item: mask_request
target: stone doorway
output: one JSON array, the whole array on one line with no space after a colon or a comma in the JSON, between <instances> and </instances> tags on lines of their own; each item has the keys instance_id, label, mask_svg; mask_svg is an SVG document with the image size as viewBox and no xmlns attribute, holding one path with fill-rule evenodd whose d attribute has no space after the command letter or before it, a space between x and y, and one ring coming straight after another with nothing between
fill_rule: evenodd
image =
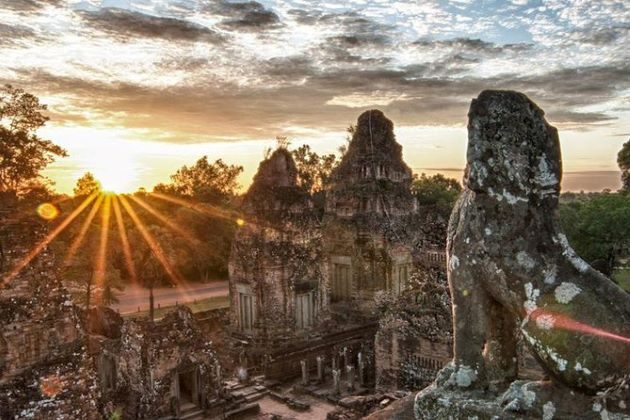
<instances>
[{"instance_id":1,"label":"stone doorway","mask_svg":"<svg viewBox=\"0 0 630 420\"><path fill-rule=\"evenodd\" d=\"M187 371L181 372L178 375L179 396L180 408L183 409L199 406L197 373L195 369L192 369Z\"/></svg>"}]
</instances>

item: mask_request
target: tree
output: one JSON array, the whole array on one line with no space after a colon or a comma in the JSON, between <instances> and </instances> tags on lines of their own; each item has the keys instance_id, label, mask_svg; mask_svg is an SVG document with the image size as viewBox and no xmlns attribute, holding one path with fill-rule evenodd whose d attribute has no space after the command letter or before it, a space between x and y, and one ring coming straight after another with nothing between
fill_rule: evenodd
<instances>
[{"instance_id":1,"label":"tree","mask_svg":"<svg viewBox=\"0 0 630 420\"><path fill-rule=\"evenodd\" d=\"M572 201L568 203L561 203L560 210L560 222L571 244L579 255L597 268L605 275L610 276L614 270L618 258L630 251L630 195L609 193L595 195L583 201Z\"/></svg>"},{"instance_id":2,"label":"tree","mask_svg":"<svg viewBox=\"0 0 630 420\"><path fill-rule=\"evenodd\" d=\"M617 162L622 172L622 177L621 175L622 183L622 191L630 193L630 140L628 140L622 147L618 154L617 158Z\"/></svg>"},{"instance_id":3,"label":"tree","mask_svg":"<svg viewBox=\"0 0 630 420\"><path fill-rule=\"evenodd\" d=\"M303 145L297 149L290 152L295 160L298 171L298 184L310 193L316 193L321 191L328 180L333 169L337 165L337 160L335 154L319 155L312 151L309 145Z\"/></svg>"},{"instance_id":4,"label":"tree","mask_svg":"<svg viewBox=\"0 0 630 420\"><path fill-rule=\"evenodd\" d=\"M21 89L15 88L10 85L5 85L0 91L0 191L16 191L26 183L40 177L40 172L57 157L67 157L66 151L48 140L44 140L37 136L36 131L44 125L48 119L42 112L47 109L46 105L40 104L39 99Z\"/></svg>"},{"instance_id":5,"label":"tree","mask_svg":"<svg viewBox=\"0 0 630 420\"><path fill-rule=\"evenodd\" d=\"M461 185L454 179L448 178L441 174L437 174L429 177L423 173L420 177L415 176L412 185L412 192L416 197L420 205L430 205L435 206L446 213L450 214L453 206L462 189Z\"/></svg>"},{"instance_id":6,"label":"tree","mask_svg":"<svg viewBox=\"0 0 630 420\"><path fill-rule=\"evenodd\" d=\"M70 283L72 287L82 291L79 295L79 300L85 304L85 308L89 311L95 301L99 305L103 305L107 306L118 301L114 290L123 290L123 285L119 270L114 267L109 260L106 262L101 280L102 284L96 284L97 275L96 270L96 256L97 250L95 245L99 243L98 236L98 232L93 232L87 236L82 244L80 251L78 252L68 260L63 268L63 277Z\"/></svg>"},{"instance_id":7,"label":"tree","mask_svg":"<svg viewBox=\"0 0 630 420\"><path fill-rule=\"evenodd\" d=\"M91 172L87 172L77 180L76 185L73 191L75 196L86 196L93 193L101 190L101 184L96 180Z\"/></svg>"},{"instance_id":8,"label":"tree","mask_svg":"<svg viewBox=\"0 0 630 420\"><path fill-rule=\"evenodd\" d=\"M291 142L288 137L284 136L276 136L276 140L277 148L288 149L289 146Z\"/></svg>"},{"instance_id":9,"label":"tree","mask_svg":"<svg viewBox=\"0 0 630 420\"><path fill-rule=\"evenodd\" d=\"M232 197L239 186L237 182L237 177L243 170L243 166L232 165L228 165L219 159L212 163L208 162L207 156L203 156L192 167L184 166L171 176L172 184L168 185L158 185L155 189L156 192L174 193L195 198L201 201L219 203L229 201Z\"/></svg>"},{"instance_id":10,"label":"tree","mask_svg":"<svg viewBox=\"0 0 630 420\"><path fill-rule=\"evenodd\" d=\"M130 236L131 241L134 245L133 256L138 272L138 281L145 287L149 289L149 317L152 322L154 319L154 290L155 286L167 283L168 276L159 258L155 254L155 250L161 253L160 257L164 258L171 267L175 267L177 262L176 249L179 248L175 245L176 241L173 235L165 229L156 225L152 225L148 227L148 232L156 243L153 248L148 245L143 235L137 231L133 231Z\"/></svg>"}]
</instances>

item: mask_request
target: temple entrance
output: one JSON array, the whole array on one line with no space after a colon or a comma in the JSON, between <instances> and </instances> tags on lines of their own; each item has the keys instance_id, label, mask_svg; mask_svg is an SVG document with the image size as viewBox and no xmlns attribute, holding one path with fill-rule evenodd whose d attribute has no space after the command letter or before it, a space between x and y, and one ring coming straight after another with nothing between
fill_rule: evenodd
<instances>
[{"instance_id":1,"label":"temple entrance","mask_svg":"<svg viewBox=\"0 0 630 420\"><path fill-rule=\"evenodd\" d=\"M199 406L198 395L198 387L196 370L192 369L178 374L180 408L184 409L194 406Z\"/></svg>"},{"instance_id":2,"label":"temple entrance","mask_svg":"<svg viewBox=\"0 0 630 420\"><path fill-rule=\"evenodd\" d=\"M333 274L331 296L332 302L344 301L350 299L352 290L351 267L349 264L341 264L335 263L333 266Z\"/></svg>"}]
</instances>

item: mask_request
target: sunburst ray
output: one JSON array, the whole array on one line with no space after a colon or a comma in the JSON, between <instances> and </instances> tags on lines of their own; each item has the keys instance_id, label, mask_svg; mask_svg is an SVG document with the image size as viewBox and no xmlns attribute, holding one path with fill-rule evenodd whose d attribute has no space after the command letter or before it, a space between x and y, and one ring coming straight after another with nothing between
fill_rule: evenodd
<instances>
[{"instance_id":1,"label":"sunburst ray","mask_svg":"<svg viewBox=\"0 0 630 420\"><path fill-rule=\"evenodd\" d=\"M170 229L194 245L198 245L200 242L193 233L177 225L171 221L145 201L138 197L130 196L133 201L143 208Z\"/></svg>"},{"instance_id":2,"label":"sunburst ray","mask_svg":"<svg viewBox=\"0 0 630 420\"><path fill-rule=\"evenodd\" d=\"M242 215L234 211L229 211L213 206L204 204L202 205L191 203L185 200L160 193L152 192L150 195L157 198L188 208L192 209L198 212L206 215L210 217L216 217L230 220L236 222L241 219Z\"/></svg>"},{"instance_id":3,"label":"sunburst ray","mask_svg":"<svg viewBox=\"0 0 630 420\"><path fill-rule=\"evenodd\" d=\"M119 234L121 241L126 267L130 276L132 283L137 284L137 276L134 264L130 246L126 230L124 223L123 216L120 208L118 195L113 197L113 205L114 213L117 224Z\"/></svg>"},{"instance_id":4,"label":"sunburst ray","mask_svg":"<svg viewBox=\"0 0 630 420\"><path fill-rule=\"evenodd\" d=\"M120 196L120 201L123 207L129 215L152 252L167 274L176 285L183 285L184 283L181 277L167 259L161 247L140 219L135 211L131 206L125 196Z\"/></svg>"},{"instance_id":5,"label":"sunburst ray","mask_svg":"<svg viewBox=\"0 0 630 420\"><path fill-rule=\"evenodd\" d=\"M64 265L67 265L74 256L78 250L84 239L86 234L90 227L92 222L102 203L104 197L103 195L99 195L97 200L94 203L82 225L80 231L74 239L64 258Z\"/></svg>"},{"instance_id":6,"label":"sunburst ray","mask_svg":"<svg viewBox=\"0 0 630 420\"><path fill-rule=\"evenodd\" d=\"M99 246L97 253L94 276L94 284L98 287L104 286L106 272L108 248L109 230L109 226L111 211L111 194L106 194L101 212L101 228Z\"/></svg>"},{"instance_id":7,"label":"sunburst ray","mask_svg":"<svg viewBox=\"0 0 630 420\"><path fill-rule=\"evenodd\" d=\"M16 265L3 279L0 287L3 287L10 282L47 246L92 202L96 198L97 194L91 194L66 218L55 228L48 234L23 258Z\"/></svg>"}]
</instances>

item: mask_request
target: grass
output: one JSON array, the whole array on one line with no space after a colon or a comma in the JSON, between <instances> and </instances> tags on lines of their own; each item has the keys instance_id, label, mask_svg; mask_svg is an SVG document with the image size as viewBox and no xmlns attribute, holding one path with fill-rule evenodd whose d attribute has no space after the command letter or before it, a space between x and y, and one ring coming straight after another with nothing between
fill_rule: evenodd
<instances>
[{"instance_id":1,"label":"grass","mask_svg":"<svg viewBox=\"0 0 630 420\"><path fill-rule=\"evenodd\" d=\"M630 269L626 268L624 269L620 269L616 270L613 274L613 278L618 282L621 287L627 291L630 291Z\"/></svg>"},{"instance_id":2,"label":"grass","mask_svg":"<svg viewBox=\"0 0 630 420\"><path fill-rule=\"evenodd\" d=\"M198 301L181 304L188 307L195 313L218 309L228 308L230 304L228 295L224 296L217 296ZM175 305L165 306L159 308L155 307L154 315L156 319L160 319L168 312L174 309ZM148 317L150 311L146 310L147 311L133 312L122 315L125 318L133 318Z\"/></svg>"}]
</instances>

